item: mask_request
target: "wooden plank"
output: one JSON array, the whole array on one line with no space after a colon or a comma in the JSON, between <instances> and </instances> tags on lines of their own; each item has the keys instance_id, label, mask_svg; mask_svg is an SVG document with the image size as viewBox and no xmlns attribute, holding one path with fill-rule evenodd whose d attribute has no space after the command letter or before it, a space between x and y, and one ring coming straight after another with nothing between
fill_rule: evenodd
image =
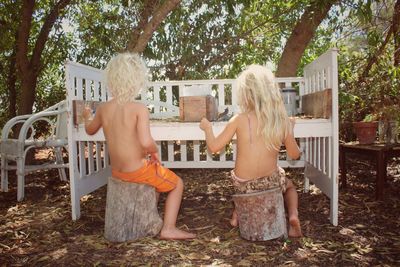
<instances>
[{"instance_id":1,"label":"wooden plank","mask_svg":"<svg viewBox=\"0 0 400 267\"><path fill-rule=\"evenodd\" d=\"M103 102L99 101L92 101L78 100L74 100L72 101L73 109L73 121L75 126L77 126L84 123L84 120L82 116L82 113L85 107L85 106L89 106L95 113L97 107Z\"/></svg>"},{"instance_id":2,"label":"wooden plank","mask_svg":"<svg viewBox=\"0 0 400 267\"><path fill-rule=\"evenodd\" d=\"M302 96L302 111L305 115L310 116L314 118L330 118L332 114L332 89L326 89L324 90L307 94Z\"/></svg>"}]
</instances>

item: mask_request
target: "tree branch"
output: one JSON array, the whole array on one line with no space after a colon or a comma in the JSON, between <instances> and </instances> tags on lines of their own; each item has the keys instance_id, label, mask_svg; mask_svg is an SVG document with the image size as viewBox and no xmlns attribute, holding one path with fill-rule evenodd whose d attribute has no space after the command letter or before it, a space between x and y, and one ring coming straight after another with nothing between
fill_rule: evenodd
<instances>
[{"instance_id":1,"label":"tree branch","mask_svg":"<svg viewBox=\"0 0 400 267\"><path fill-rule=\"evenodd\" d=\"M140 35L144 29L147 24L152 13L155 9L156 3L157 0L147 0L139 15L139 22L137 26L133 30L133 32L130 39L130 44L134 46L135 46Z\"/></svg>"},{"instance_id":2,"label":"tree branch","mask_svg":"<svg viewBox=\"0 0 400 267\"><path fill-rule=\"evenodd\" d=\"M369 75L369 72L374 64L378 61L378 57L382 54L393 33L393 25L391 25L386 35L385 39L381 45L369 59L366 66L363 71L361 77L360 75L359 82L360 82L364 79Z\"/></svg>"},{"instance_id":3,"label":"tree branch","mask_svg":"<svg viewBox=\"0 0 400 267\"><path fill-rule=\"evenodd\" d=\"M71 1L72 0L61 0L56 3L47 16L43 25L41 29L33 50L33 52L31 60L31 65L34 71L37 73L40 71L40 61L42 53L48 38L50 32L55 22L58 18L60 13Z\"/></svg>"},{"instance_id":4,"label":"tree branch","mask_svg":"<svg viewBox=\"0 0 400 267\"><path fill-rule=\"evenodd\" d=\"M148 23L144 27L142 32L135 42L135 40L131 40L128 45L127 50L133 52L139 53L143 52L152 36L154 32L162 22L168 15L168 14L180 4L181 0L170 0L163 3L154 13L152 17Z\"/></svg>"},{"instance_id":5,"label":"tree branch","mask_svg":"<svg viewBox=\"0 0 400 267\"><path fill-rule=\"evenodd\" d=\"M286 43L276 72L276 76L281 77L291 77L296 76L297 69L304 51L314 35L316 30L320 24L327 15L330 9L338 0L329 0L325 1L313 1L303 14L294 28Z\"/></svg>"}]
</instances>

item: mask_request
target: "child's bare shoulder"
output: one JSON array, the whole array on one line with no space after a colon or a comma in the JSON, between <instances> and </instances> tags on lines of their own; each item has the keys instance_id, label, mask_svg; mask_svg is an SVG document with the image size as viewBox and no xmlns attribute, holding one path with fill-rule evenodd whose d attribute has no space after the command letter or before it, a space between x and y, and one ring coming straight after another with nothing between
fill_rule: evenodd
<instances>
[{"instance_id":1,"label":"child's bare shoulder","mask_svg":"<svg viewBox=\"0 0 400 267\"><path fill-rule=\"evenodd\" d=\"M233 122L240 122L244 120L247 120L247 116L243 113L237 113L239 114L235 114L230 120Z\"/></svg>"}]
</instances>

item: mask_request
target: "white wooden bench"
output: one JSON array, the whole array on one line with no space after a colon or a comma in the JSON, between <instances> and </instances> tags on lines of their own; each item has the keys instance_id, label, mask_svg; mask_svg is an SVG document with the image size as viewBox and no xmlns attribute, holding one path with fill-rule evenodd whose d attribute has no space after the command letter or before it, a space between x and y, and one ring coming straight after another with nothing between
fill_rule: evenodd
<instances>
[{"instance_id":1,"label":"white wooden bench","mask_svg":"<svg viewBox=\"0 0 400 267\"><path fill-rule=\"evenodd\" d=\"M206 152L204 141L204 134L199 128L197 123L186 123L170 121L179 115L178 102L180 96L189 88L210 88L218 101L218 108L221 113L227 106L230 112L237 113L235 80L208 80L164 81L152 82L147 91L141 92L140 101L147 104L151 111L151 118L164 120L151 121L151 132L159 147L163 164L170 168L233 168L235 155L235 140L228 151L222 151L217 158ZM338 85L337 50L333 49L328 51L304 68L304 77L284 78L276 78L277 82L287 87L298 88L299 92L299 110L302 110L302 96L330 88L332 93L331 104L333 110L329 119L297 119L294 131L304 153L300 160L280 160L279 164L283 167L305 167L305 188L307 192L310 180L330 198L330 221L337 226L338 206ZM66 73L67 101L69 114L68 127L69 160L71 191L72 215L73 220L80 218L80 198L106 184L108 178L111 174L107 149L102 131L92 136L87 135L82 125L76 127L72 120L72 100L86 100L105 101L109 99L101 70L73 62L66 62ZM214 122L214 130L218 133L223 129L226 122Z\"/></svg>"}]
</instances>

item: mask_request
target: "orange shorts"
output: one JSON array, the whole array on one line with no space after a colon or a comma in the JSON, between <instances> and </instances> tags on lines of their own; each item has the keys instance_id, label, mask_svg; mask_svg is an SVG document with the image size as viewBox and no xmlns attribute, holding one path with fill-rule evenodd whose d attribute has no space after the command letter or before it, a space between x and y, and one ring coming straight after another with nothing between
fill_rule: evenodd
<instances>
[{"instance_id":1,"label":"orange shorts","mask_svg":"<svg viewBox=\"0 0 400 267\"><path fill-rule=\"evenodd\" d=\"M167 192L172 190L176 187L179 177L175 173L159 164L150 163L149 161L146 161L143 167L135 171L131 172L121 172L112 170L112 176L120 179L127 182L141 183L150 185L154 187L157 192Z\"/></svg>"}]
</instances>

